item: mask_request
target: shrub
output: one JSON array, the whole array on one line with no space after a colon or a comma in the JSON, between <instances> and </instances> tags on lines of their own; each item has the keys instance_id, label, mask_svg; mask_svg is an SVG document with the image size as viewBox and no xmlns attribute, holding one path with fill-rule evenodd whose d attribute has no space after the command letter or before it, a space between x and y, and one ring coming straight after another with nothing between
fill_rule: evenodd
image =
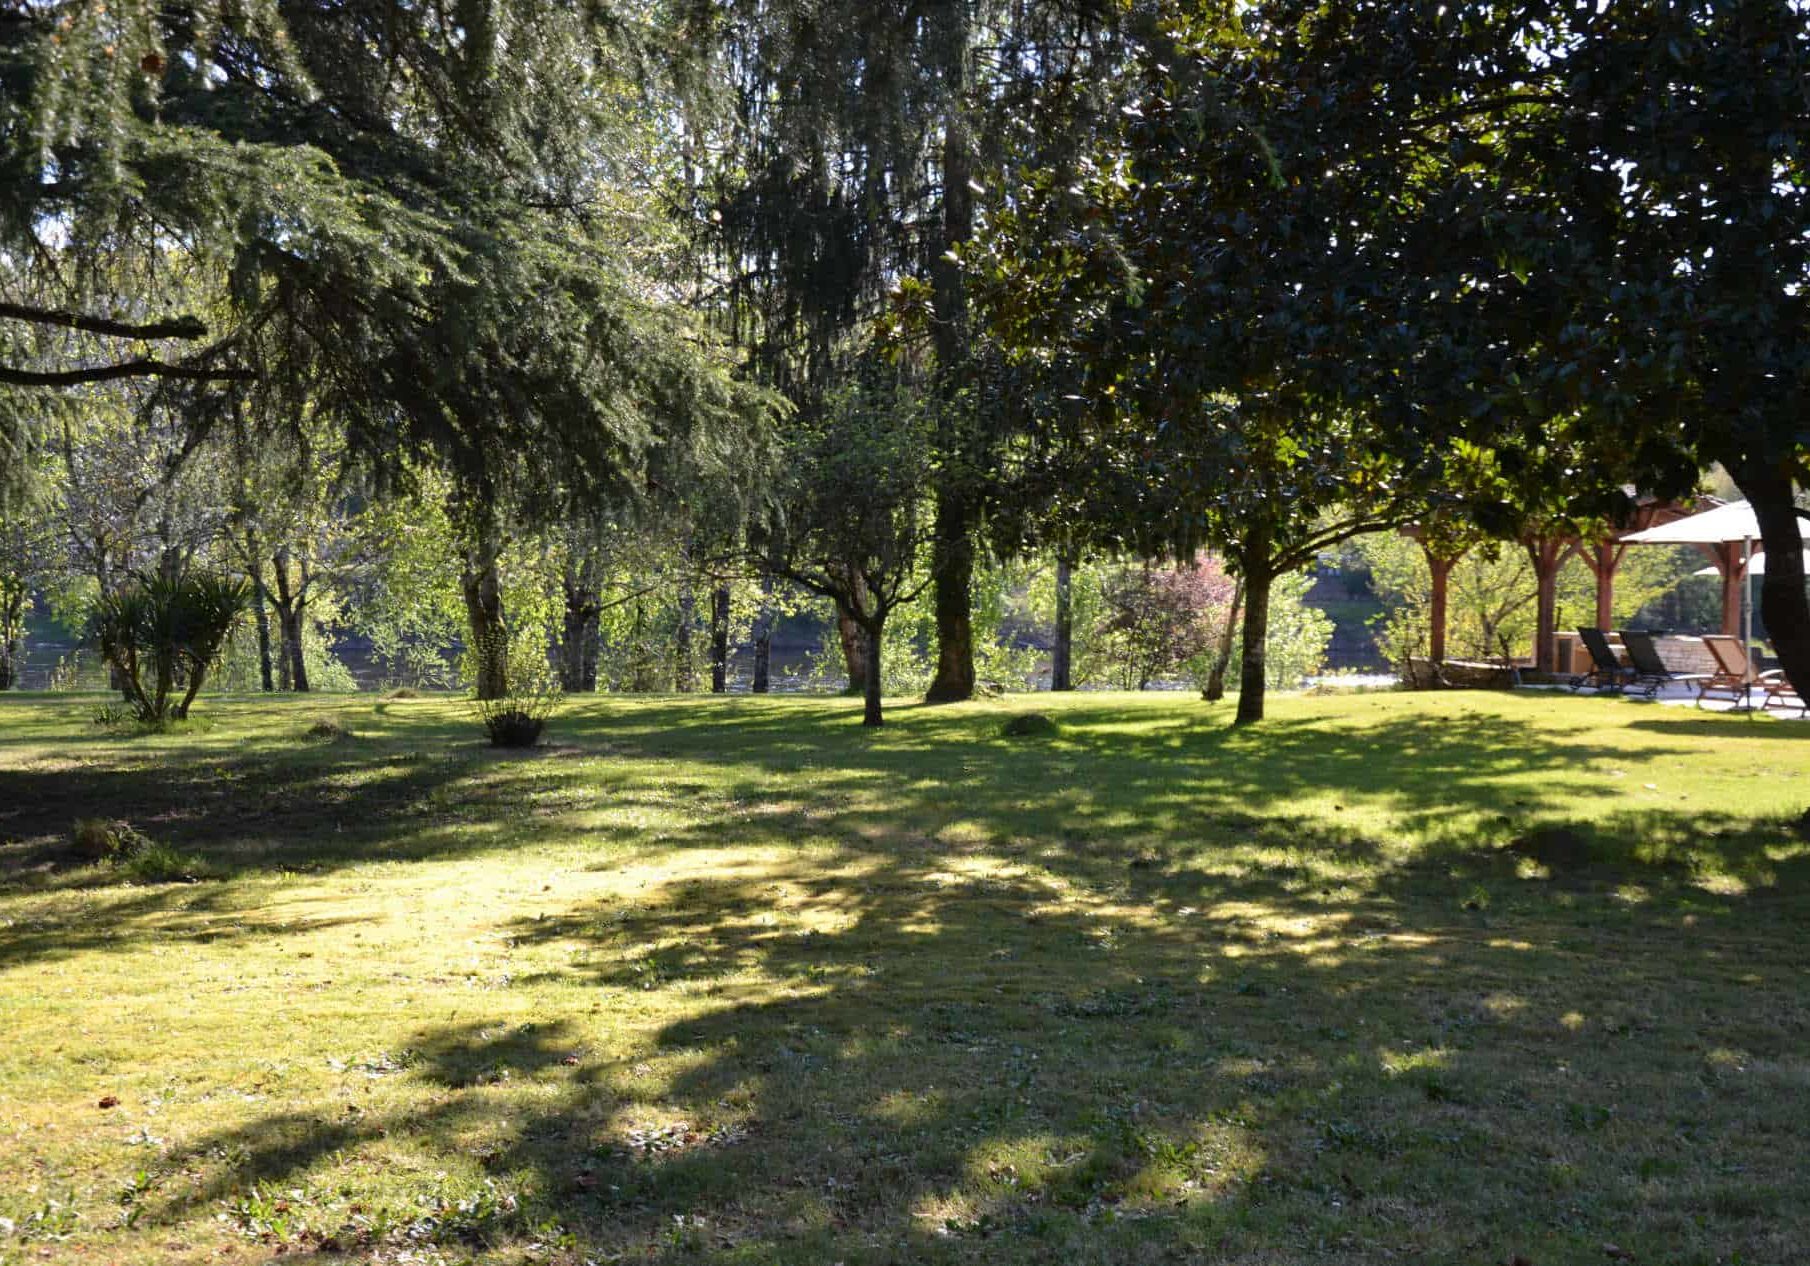
<instances>
[{"instance_id":1,"label":"shrub","mask_svg":"<svg viewBox=\"0 0 1810 1266\"><path fill-rule=\"evenodd\" d=\"M547 673L534 680L512 689L503 698L476 701L477 714L491 746L502 748L528 748L537 744L543 732L546 721L563 696L557 682Z\"/></svg>"},{"instance_id":2,"label":"shrub","mask_svg":"<svg viewBox=\"0 0 1810 1266\"><path fill-rule=\"evenodd\" d=\"M123 695L135 718L144 723L183 719L248 603L250 592L247 582L202 574L174 581L161 578L140 582L97 600L91 611L93 634L107 663L117 670Z\"/></svg>"},{"instance_id":3,"label":"shrub","mask_svg":"<svg viewBox=\"0 0 1810 1266\"><path fill-rule=\"evenodd\" d=\"M74 823L73 840L76 851L83 860L121 865L131 861L153 847L152 842L129 823L122 820L94 819L79 819Z\"/></svg>"},{"instance_id":4,"label":"shrub","mask_svg":"<svg viewBox=\"0 0 1810 1266\"><path fill-rule=\"evenodd\" d=\"M133 719L132 713L121 704L109 703L99 706L92 718L92 723L99 728L110 729L119 727Z\"/></svg>"},{"instance_id":5,"label":"shrub","mask_svg":"<svg viewBox=\"0 0 1810 1266\"><path fill-rule=\"evenodd\" d=\"M137 854L122 865L136 878L152 883L192 882L199 877L200 867L196 859L165 844L148 841Z\"/></svg>"},{"instance_id":6,"label":"shrub","mask_svg":"<svg viewBox=\"0 0 1810 1266\"><path fill-rule=\"evenodd\" d=\"M1185 665L1207 653L1228 615L1235 584L1212 555L1203 555L1187 565L1169 568L1147 565L1123 569L1103 585L1101 622L1094 635L1110 659L1111 672L1121 687L1147 688L1152 682L1177 674Z\"/></svg>"},{"instance_id":7,"label":"shrub","mask_svg":"<svg viewBox=\"0 0 1810 1266\"><path fill-rule=\"evenodd\" d=\"M1042 713L1027 713L1012 718L1006 722L1002 728L1002 734L1007 737L1053 737L1060 734L1060 727L1051 717Z\"/></svg>"}]
</instances>

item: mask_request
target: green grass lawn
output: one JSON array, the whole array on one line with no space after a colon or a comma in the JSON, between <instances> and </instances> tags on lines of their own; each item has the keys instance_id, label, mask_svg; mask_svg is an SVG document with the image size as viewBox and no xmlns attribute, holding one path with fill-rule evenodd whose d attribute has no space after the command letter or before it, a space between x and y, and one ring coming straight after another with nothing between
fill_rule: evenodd
<instances>
[{"instance_id":1,"label":"green grass lawn","mask_svg":"<svg viewBox=\"0 0 1810 1266\"><path fill-rule=\"evenodd\" d=\"M939 708L895 706L883 732L862 732L853 701L797 698L588 699L567 704L538 753L487 752L462 704L446 700L205 701L185 732L124 738L88 724L98 699L37 695L0 706L0 1262L439 1261L1494 1263L1792 1263L1810 1256L1810 855L1792 822L1810 806L1810 725L1557 695L1392 694L1278 699L1258 729L1184 696L1080 695ZM118 817L185 855L196 882L160 882L71 860L73 821ZM1001 722L1036 707L1060 720L1058 737L1004 739ZM324 714L353 731L338 742L304 734Z\"/></svg>"}]
</instances>

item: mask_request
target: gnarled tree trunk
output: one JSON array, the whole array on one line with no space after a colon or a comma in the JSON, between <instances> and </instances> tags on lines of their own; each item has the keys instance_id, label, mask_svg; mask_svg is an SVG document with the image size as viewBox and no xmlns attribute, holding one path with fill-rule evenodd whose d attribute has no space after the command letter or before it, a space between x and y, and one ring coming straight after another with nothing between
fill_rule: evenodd
<instances>
[{"instance_id":1,"label":"gnarled tree trunk","mask_svg":"<svg viewBox=\"0 0 1810 1266\"><path fill-rule=\"evenodd\" d=\"M502 547L500 528L487 511L480 511L471 529L464 555L460 583L467 615L471 654L474 662L476 695L481 701L505 698L509 688L508 631L500 587L499 561Z\"/></svg>"}]
</instances>

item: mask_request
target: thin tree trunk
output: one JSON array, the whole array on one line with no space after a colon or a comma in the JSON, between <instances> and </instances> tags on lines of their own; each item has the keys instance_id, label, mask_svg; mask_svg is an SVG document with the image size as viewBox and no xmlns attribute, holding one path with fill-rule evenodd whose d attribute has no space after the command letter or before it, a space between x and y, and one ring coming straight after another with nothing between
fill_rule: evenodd
<instances>
[{"instance_id":1,"label":"thin tree trunk","mask_svg":"<svg viewBox=\"0 0 1810 1266\"><path fill-rule=\"evenodd\" d=\"M648 640L645 604L638 597L634 604L632 635L633 642L630 681L632 690L638 693L649 693L656 689L656 661Z\"/></svg>"},{"instance_id":2,"label":"thin tree trunk","mask_svg":"<svg viewBox=\"0 0 1810 1266\"><path fill-rule=\"evenodd\" d=\"M1072 561L1065 555L1059 555L1056 561L1055 586L1055 633L1052 654L1051 690L1057 692L1073 690L1072 674L1073 619L1072 610Z\"/></svg>"},{"instance_id":3,"label":"thin tree trunk","mask_svg":"<svg viewBox=\"0 0 1810 1266\"><path fill-rule=\"evenodd\" d=\"M252 585L252 605L258 641L261 688L266 693L274 691L271 636L266 587L255 533L247 532L247 568Z\"/></svg>"},{"instance_id":4,"label":"thin tree trunk","mask_svg":"<svg viewBox=\"0 0 1810 1266\"><path fill-rule=\"evenodd\" d=\"M11 690L16 684L21 676L19 666L22 659L20 627L22 623L22 603L15 603L9 593L4 599L7 610L0 612L0 628L5 629L0 635L0 691Z\"/></svg>"},{"instance_id":5,"label":"thin tree trunk","mask_svg":"<svg viewBox=\"0 0 1810 1266\"><path fill-rule=\"evenodd\" d=\"M881 727L884 723L882 712L882 643L883 621L877 618L865 632L866 643L863 722L863 727Z\"/></svg>"},{"instance_id":6,"label":"thin tree trunk","mask_svg":"<svg viewBox=\"0 0 1810 1266\"><path fill-rule=\"evenodd\" d=\"M17 685L22 674L22 642L27 589L22 577L0 585L0 691L10 690Z\"/></svg>"},{"instance_id":7,"label":"thin tree trunk","mask_svg":"<svg viewBox=\"0 0 1810 1266\"><path fill-rule=\"evenodd\" d=\"M1245 586L1244 579L1241 574L1236 581L1232 599L1203 694L1203 698L1209 702L1218 702L1225 694L1225 680L1240 618Z\"/></svg>"},{"instance_id":8,"label":"thin tree trunk","mask_svg":"<svg viewBox=\"0 0 1810 1266\"><path fill-rule=\"evenodd\" d=\"M753 627L753 665L751 689L753 693L764 694L770 691L771 646L776 622L776 615L772 598L772 581L770 577L763 577L761 583L762 599Z\"/></svg>"},{"instance_id":9,"label":"thin tree trunk","mask_svg":"<svg viewBox=\"0 0 1810 1266\"><path fill-rule=\"evenodd\" d=\"M696 607L695 596L691 583L687 580L681 584L678 600L678 613L674 647L674 688L681 693L691 693L697 688L692 638Z\"/></svg>"},{"instance_id":10,"label":"thin tree trunk","mask_svg":"<svg viewBox=\"0 0 1810 1266\"><path fill-rule=\"evenodd\" d=\"M728 683L729 636L731 592L727 585L719 585L713 590L711 621L711 693L721 694L726 692Z\"/></svg>"}]
</instances>

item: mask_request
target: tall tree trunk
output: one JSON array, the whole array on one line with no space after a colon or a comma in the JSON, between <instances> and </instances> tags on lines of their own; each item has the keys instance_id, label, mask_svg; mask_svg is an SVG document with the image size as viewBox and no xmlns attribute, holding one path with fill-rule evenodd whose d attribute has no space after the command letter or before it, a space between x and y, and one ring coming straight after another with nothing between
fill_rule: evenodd
<instances>
[{"instance_id":1,"label":"tall tree trunk","mask_svg":"<svg viewBox=\"0 0 1810 1266\"><path fill-rule=\"evenodd\" d=\"M1240 692L1235 720L1237 724L1252 723L1263 719L1266 687L1266 646L1271 587L1274 577L1274 566L1271 559L1269 535L1266 529L1255 529L1247 541L1242 562L1245 588Z\"/></svg>"},{"instance_id":2,"label":"tall tree trunk","mask_svg":"<svg viewBox=\"0 0 1810 1266\"><path fill-rule=\"evenodd\" d=\"M865 656L863 727L878 727L884 724L882 713L882 645L883 619L876 618L864 632L866 641Z\"/></svg>"},{"instance_id":3,"label":"tall tree trunk","mask_svg":"<svg viewBox=\"0 0 1810 1266\"><path fill-rule=\"evenodd\" d=\"M931 271L936 318L932 331L944 404L939 441L949 473L938 490L932 562L938 649L936 671L925 698L934 703L963 701L973 697L975 685L972 584L977 507L968 487L968 462L962 452L973 445L957 390L970 356L965 283L957 252L972 237L974 152L967 115L971 32L966 4L944 5L943 47L939 50L944 83L940 247Z\"/></svg>"},{"instance_id":4,"label":"tall tree trunk","mask_svg":"<svg viewBox=\"0 0 1810 1266\"><path fill-rule=\"evenodd\" d=\"M1756 464L1729 469L1754 511L1765 547L1766 571L1761 583L1760 612L1786 677L1802 697L1810 697L1810 605L1803 559L1803 527L1795 504L1792 479L1776 470L1759 469Z\"/></svg>"},{"instance_id":5,"label":"tall tree trunk","mask_svg":"<svg viewBox=\"0 0 1810 1266\"><path fill-rule=\"evenodd\" d=\"M308 693L311 689L307 671L303 645L304 624L302 611L298 605L294 610L279 610L279 618L282 646L286 664L290 689L297 693Z\"/></svg>"},{"instance_id":6,"label":"tall tree trunk","mask_svg":"<svg viewBox=\"0 0 1810 1266\"><path fill-rule=\"evenodd\" d=\"M24 590L22 585L15 589L10 586L0 588L0 691L11 690L18 682L21 674L22 656L22 633L24 602L23 597Z\"/></svg>"},{"instance_id":7,"label":"tall tree trunk","mask_svg":"<svg viewBox=\"0 0 1810 1266\"><path fill-rule=\"evenodd\" d=\"M299 583L292 587L290 572L291 553L286 546L278 549L273 557L273 577L276 587L274 604L278 618L284 688L306 694L310 689L306 668L302 641L307 579L304 571Z\"/></svg>"},{"instance_id":8,"label":"tall tree trunk","mask_svg":"<svg viewBox=\"0 0 1810 1266\"><path fill-rule=\"evenodd\" d=\"M694 589L688 579L681 583L678 599L678 612L674 646L674 688L681 693L692 693L696 687L696 673L692 639L696 608Z\"/></svg>"},{"instance_id":9,"label":"tall tree trunk","mask_svg":"<svg viewBox=\"0 0 1810 1266\"><path fill-rule=\"evenodd\" d=\"M936 671L925 697L931 703L959 702L972 698L975 686L974 647L971 594L974 556L972 513L968 499L955 490L943 489L937 498L935 535L932 548L933 596L938 645Z\"/></svg>"},{"instance_id":10,"label":"tall tree trunk","mask_svg":"<svg viewBox=\"0 0 1810 1266\"><path fill-rule=\"evenodd\" d=\"M474 661L476 697L481 700L503 699L509 691L508 631L500 588L499 560L502 547L500 528L488 506L482 506L471 525L463 560L460 583L467 616L471 655Z\"/></svg>"},{"instance_id":11,"label":"tall tree trunk","mask_svg":"<svg viewBox=\"0 0 1810 1266\"><path fill-rule=\"evenodd\" d=\"M559 656L562 689L570 693L595 691L596 685L601 601L592 560L587 558L576 566L569 558L561 581L565 600Z\"/></svg>"},{"instance_id":12,"label":"tall tree trunk","mask_svg":"<svg viewBox=\"0 0 1810 1266\"><path fill-rule=\"evenodd\" d=\"M1073 621L1072 604L1072 572L1073 564L1067 555L1059 555L1056 561L1055 586L1055 630L1052 658L1051 690L1057 692L1073 690L1072 674Z\"/></svg>"},{"instance_id":13,"label":"tall tree trunk","mask_svg":"<svg viewBox=\"0 0 1810 1266\"><path fill-rule=\"evenodd\" d=\"M1222 699L1225 692L1225 680L1240 618L1245 586L1243 575L1237 578L1232 599L1223 628L1220 632L1219 642L1202 697L1208 702L1217 702Z\"/></svg>"},{"instance_id":14,"label":"tall tree trunk","mask_svg":"<svg viewBox=\"0 0 1810 1266\"><path fill-rule=\"evenodd\" d=\"M267 694L275 689L273 674L271 634L268 607L268 596L262 568L260 551L255 532L247 531L247 568L252 585L252 605L258 641L261 688Z\"/></svg>"},{"instance_id":15,"label":"tall tree trunk","mask_svg":"<svg viewBox=\"0 0 1810 1266\"><path fill-rule=\"evenodd\" d=\"M0 691L9 690L17 686L22 675L24 618L28 599L28 590L23 577L19 576L9 581L0 582Z\"/></svg>"},{"instance_id":16,"label":"tall tree trunk","mask_svg":"<svg viewBox=\"0 0 1810 1266\"><path fill-rule=\"evenodd\" d=\"M729 637L731 597L730 588L726 585L719 585L713 590L711 620L711 693L721 694L726 692L728 683Z\"/></svg>"},{"instance_id":17,"label":"tall tree trunk","mask_svg":"<svg viewBox=\"0 0 1810 1266\"><path fill-rule=\"evenodd\" d=\"M751 689L753 693L764 694L770 692L770 673L772 640L777 619L772 596L772 578L763 576L761 583L761 603L753 625L753 663Z\"/></svg>"}]
</instances>

